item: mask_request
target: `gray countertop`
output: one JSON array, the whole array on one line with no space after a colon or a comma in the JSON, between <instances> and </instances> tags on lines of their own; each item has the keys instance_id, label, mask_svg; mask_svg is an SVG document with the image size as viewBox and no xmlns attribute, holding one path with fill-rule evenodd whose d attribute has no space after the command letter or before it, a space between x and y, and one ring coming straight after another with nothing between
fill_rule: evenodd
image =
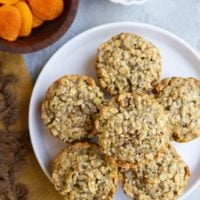
<instances>
[{"instance_id":1,"label":"gray countertop","mask_svg":"<svg viewBox=\"0 0 200 200\"><path fill-rule=\"evenodd\" d=\"M147 1L144 5L138 6L133 6L127 7L116 4L111 3L107 0L80 0L79 10L76 18L73 24L68 32L57 42L53 45L43 50L39 51L35 53L25 55L26 62L32 75L35 80L43 66L55 51L70 39L83 31L95 26L106 23L122 21L142 22L152 24L170 31L174 33L184 39L196 49L200 51L200 0L151 0ZM187 200L200 200L200 186L186 199Z\"/></svg>"}]
</instances>

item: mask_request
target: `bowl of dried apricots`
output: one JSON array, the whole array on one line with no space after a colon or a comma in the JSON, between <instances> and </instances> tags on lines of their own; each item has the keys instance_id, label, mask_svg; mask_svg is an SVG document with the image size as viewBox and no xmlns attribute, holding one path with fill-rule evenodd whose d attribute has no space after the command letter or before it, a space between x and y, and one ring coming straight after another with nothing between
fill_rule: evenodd
<instances>
[{"instance_id":1,"label":"bowl of dried apricots","mask_svg":"<svg viewBox=\"0 0 200 200\"><path fill-rule=\"evenodd\" d=\"M52 44L60 38L68 30L74 19L76 15L78 6L79 0L0 0L0 50L8 51L15 53L28 53L40 50L47 47Z\"/></svg>"}]
</instances>

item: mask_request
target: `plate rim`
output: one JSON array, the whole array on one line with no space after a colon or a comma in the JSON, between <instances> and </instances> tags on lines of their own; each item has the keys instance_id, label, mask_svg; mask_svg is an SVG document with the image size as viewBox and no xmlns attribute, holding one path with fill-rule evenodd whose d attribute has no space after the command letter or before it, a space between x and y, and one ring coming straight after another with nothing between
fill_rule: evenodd
<instances>
[{"instance_id":1,"label":"plate rim","mask_svg":"<svg viewBox=\"0 0 200 200\"><path fill-rule=\"evenodd\" d=\"M40 159L39 158L39 154L35 151L37 151L34 144L33 135L31 129L31 119L33 103L33 98L38 82L42 76L43 72L49 63L68 45L69 45L81 37L88 34L88 33L97 32L101 30L101 29L105 29L114 27L114 28L122 26L131 26L151 29L153 31L164 34L164 35L169 37L175 40L180 43L194 55L200 62L200 55L195 48L194 48L188 43L186 41L175 34L169 31L151 24L144 23L138 22L125 21L121 21L119 22L115 22L102 24L88 29L76 35L67 41L56 50L48 59L40 71L34 84L34 85L31 96L29 105L28 122L29 134L31 143L35 157L42 171L46 176L49 180L51 182L52 182L49 174L46 170L44 165ZM180 196L181 200L183 200L195 190L200 184L200 177L198 177L198 179L190 189L185 193L184 192L184 196Z\"/></svg>"}]
</instances>

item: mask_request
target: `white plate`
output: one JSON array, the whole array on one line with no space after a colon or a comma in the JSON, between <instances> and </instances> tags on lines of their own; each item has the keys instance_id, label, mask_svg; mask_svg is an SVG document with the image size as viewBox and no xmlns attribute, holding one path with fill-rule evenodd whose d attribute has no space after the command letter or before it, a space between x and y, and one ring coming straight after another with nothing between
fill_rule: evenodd
<instances>
[{"instance_id":1,"label":"white plate","mask_svg":"<svg viewBox=\"0 0 200 200\"><path fill-rule=\"evenodd\" d=\"M135 5L141 5L147 1L145 0L109 0L114 3L118 3L126 6Z\"/></svg>"},{"instance_id":2,"label":"white plate","mask_svg":"<svg viewBox=\"0 0 200 200\"><path fill-rule=\"evenodd\" d=\"M83 74L95 77L94 63L97 47L103 42L107 40L112 36L121 32L129 32L139 34L153 42L161 51L163 68L162 77L179 76L187 77L190 76L200 78L200 59L197 53L187 44L182 40L174 35L166 31L153 26L143 24L124 22L120 23L116 23L103 25L89 30L79 35L68 42L54 54L44 67L37 80L32 94L29 113L29 123L30 135L34 151L38 161L42 169L50 180L51 166L51 162L55 155L63 148L64 144L57 139L51 136L43 124L40 117L40 105L47 89L51 83L60 77L66 74ZM187 187L181 199L185 198L197 185L200 179L200 139L195 139L197 140L184 144L174 144L175 147L189 166L191 171L191 176ZM120 187L115 196L115 200L124 200L128 199L123 193Z\"/></svg>"}]
</instances>

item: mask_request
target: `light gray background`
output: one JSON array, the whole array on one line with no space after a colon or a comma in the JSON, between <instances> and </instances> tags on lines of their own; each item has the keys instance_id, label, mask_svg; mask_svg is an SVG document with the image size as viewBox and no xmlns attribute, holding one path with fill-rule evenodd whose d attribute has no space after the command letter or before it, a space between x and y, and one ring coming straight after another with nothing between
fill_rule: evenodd
<instances>
[{"instance_id":1,"label":"light gray background","mask_svg":"<svg viewBox=\"0 0 200 200\"><path fill-rule=\"evenodd\" d=\"M142 22L152 24L160 27L170 31L181 37L189 43L196 49L200 52L200 0L148 0L144 5L127 7L116 4L110 3L109 0L80 0L79 10L76 18L73 24L68 32L57 42L53 45L43 50L39 51L35 53L25 55L26 62L32 75L35 80L43 66L55 51L70 39L83 31L95 26L106 23L122 21ZM186 199L189 200L200 200L200 186Z\"/></svg>"}]
</instances>

